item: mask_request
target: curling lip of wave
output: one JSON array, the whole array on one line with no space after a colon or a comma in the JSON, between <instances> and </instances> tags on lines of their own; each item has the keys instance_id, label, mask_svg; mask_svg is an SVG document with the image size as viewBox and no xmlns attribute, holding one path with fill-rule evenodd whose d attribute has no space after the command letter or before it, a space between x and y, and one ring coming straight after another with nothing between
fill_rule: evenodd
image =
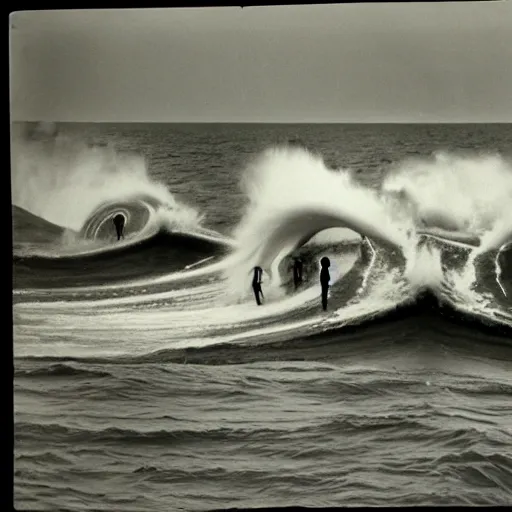
<instances>
[{"instance_id":1,"label":"curling lip of wave","mask_svg":"<svg viewBox=\"0 0 512 512\"><path fill-rule=\"evenodd\" d=\"M186 242L195 241L201 242L222 248L231 249L234 245L233 240L215 231L198 226L193 229L170 229L157 223L147 225L141 232L132 234L124 240L112 242L105 240L100 242L79 240L77 244L68 246L62 243L62 235L66 232L71 234L76 238L80 238L78 233L50 222L16 205L12 205L13 223L14 232L13 257L14 261L43 259L52 260L67 260L92 258L108 254L116 254L153 243L157 243L158 239L165 239L168 244L174 239L177 243L181 240ZM21 235L22 239L28 238L29 242L15 240ZM98 209L93 214L97 213Z\"/></svg>"},{"instance_id":2,"label":"curling lip of wave","mask_svg":"<svg viewBox=\"0 0 512 512\"><path fill-rule=\"evenodd\" d=\"M332 228L347 228L366 236L376 242L392 248L402 248L401 244L402 240L397 237L385 235L371 224L349 215L340 216L335 214L327 213L320 213L314 210L303 210L290 213L284 218L282 223L277 230L277 232L285 231L295 224L306 227L304 234L298 240L297 245L303 245L315 235L321 231Z\"/></svg>"},{"instance_id":3,"label":"curling lip of wave","mask_svg":"<svg viewBox=\"0 0 512 512\"><path fill-rule=\"evenodd\" d=\"M334 171L327 168L321 156L312 154L303 148L274 147L264 152L247 167L242 184L245 193L250 199L245 215L235 231L235 236L240 248L236 255L238 262L234 278L238 282L243 281L248 268L258 265L273 277L282 258L307 242L319 232L332 228L347 228L372 239L377 243L403 252L408 250L410 239L403 224L395 222L387 205L382 202L374 191L354 182L347 171Z\"/></svg>"},{"instance_id":4,"label":"curling lip of wave","mask_svg":"<svg viewBox=\"0 0 512 512\"><path fill-rule=\"evenodd\" d=\"M322 212L315 208L288 211L281 217L279 211L273 212L273 218L265 223L261 218L260 226L264 226L266 233L262 243L261 236L254 236L248 240L244 237L237 240L240 248L237 257L243 260L250 268L256 263L272 275L276 272L276 259L281 255L290 253L312 239L317 233L332 228L347 228L366 236L376 242L393 249L403 249L402 243L404 239L397 234L397 236L383 234L380 230L369 222L359 218L355 215L346 214L342 215L329 212Z\"/></svg>"},{"instance_id":5,"label":"curling lip of wave","mask_svg":"<svg viewBox=\"0 0 512 512\"><path fill-rule=\"evenodd\" d=\"M131 233L152 233L165 224L173 227L199 227L200 220L195 211L188 207L177 203L172 204L163 202L157 198L146 194L131 194L122 198L106 201L96 206L83 223L80 229L80 236L85 239L95 240L100 239L111 239L113 233L111 223L112 218L117 214L122 214L125 218L125 224L124 229L125 235Z\"/></svg>"},{"instance_id":6,"label":"curling lip of wave","mask_svg":"<svg viewBox=\"0 0 512 512\"><path fill-rule=\"evenodd\" d=\"M430 236L448 242L454 242L470 246L477 247L481 245L481 240L479 236L475 234L467 232L451 230L435 227L425 228L415 230L418 236Z\"/></svg>"}]
</instances>

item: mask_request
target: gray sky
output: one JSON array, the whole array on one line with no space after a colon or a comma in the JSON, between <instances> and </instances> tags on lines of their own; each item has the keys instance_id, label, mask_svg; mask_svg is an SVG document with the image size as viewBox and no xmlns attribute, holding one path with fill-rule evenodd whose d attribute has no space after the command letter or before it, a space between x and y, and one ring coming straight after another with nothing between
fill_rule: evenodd
<instances>
[{"instance_id":1,"label":"gray sky","mask_svg":"<svg viewBox=\"0 0 512 512\"><path fill-rule=\"evenodd\" d=\"M11 14L11 112L13 120L78 121L136 121L375 122L411 121L428 122L512 122L512 1L473 3L346 4L330 5L127 10L24 11Z\"/></svg>"}]
</instances>

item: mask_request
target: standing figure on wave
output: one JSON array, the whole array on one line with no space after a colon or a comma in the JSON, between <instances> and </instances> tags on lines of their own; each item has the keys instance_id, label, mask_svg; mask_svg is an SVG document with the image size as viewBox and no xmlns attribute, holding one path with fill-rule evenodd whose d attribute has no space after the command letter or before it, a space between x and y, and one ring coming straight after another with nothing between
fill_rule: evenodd
<instances>
[{"instance_id":1,"label":"standing figure on wave","mask_svg":"<svg viewBox=\"0 0 512 512\"><path fill-rule=\"evenodd\" d=\"M116 230L117 236L117 240L119 241L121 237L124 239L124 235L123 233L125 221L125 219L124 215L120 214L116 214L113 218L113 222Z\"/></svg>"},{"instance_id":2,"label":"standing figure on wave","mask_svg":"<svg viewBox=\"0 0 512 512\"><path fill-rule=\"evenodd\" d=\"M252 286L255 296L257 304L257 305L261 305L260 295L261 293L261 298L264 298L263 293L261 288L262 276L262 268L258 266L254 267L254 272L253 277Z\"/></svg>"},{"instance_id":3,"label":"standing figure on wave","mask_svg":"<svg viewBox=\"0 0 512 512\"><path fill-rule=\"evenodd\" d=\"M302 285L303 279L303 263L300 257L296 257L294 258L293 269L293 279L295 287L296 290L301 283Z\"/></svg>"},{"instance_id":4,"label":"standing figure on wave","mask_svg":"<svg viewBox=\"0 0 512 512\"><path fill-rule=\"evenodd\" d=\"M323 257L320 261L321 266L320 277L322 304L323 310L326 311L327 309L327 304L330 276L329 269L330 265L330 261L328 257Z\"/></svg>"}]
</instances>

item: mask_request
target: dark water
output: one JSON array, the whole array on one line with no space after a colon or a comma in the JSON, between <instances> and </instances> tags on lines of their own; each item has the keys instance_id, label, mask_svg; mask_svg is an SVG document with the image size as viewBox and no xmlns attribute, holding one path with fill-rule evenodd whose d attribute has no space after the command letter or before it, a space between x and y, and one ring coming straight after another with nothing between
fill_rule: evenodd
<instances>
[{"instance_id":1,"label":"dark water","mask_svg":"<svg viewBox=\"0 0 512 512\"><path fill-rule=\"evenodd\" d=\"M512 125L76 125L58 125L58 134L37 132L34 126L16 126L13 147L15 490L17 509L74 510L200 510L235 507L309 506L502 505L512 504L512 221ZM328 311L321 310L318 276L320 257L330 257L331 286ZM252 266L264 267L264 305L256 307L250 286ZM305 282L295 291L289 269L293 250L304 260ZM125 239L117 243L111 219L116 212L127 217Z\"/></svg>"}]
</instances>

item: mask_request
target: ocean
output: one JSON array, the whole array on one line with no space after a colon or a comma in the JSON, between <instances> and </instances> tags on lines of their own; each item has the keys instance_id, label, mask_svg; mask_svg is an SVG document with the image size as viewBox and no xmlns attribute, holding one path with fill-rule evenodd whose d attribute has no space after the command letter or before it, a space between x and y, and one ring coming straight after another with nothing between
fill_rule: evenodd
<instances>
[{"instance_id":1,"label":"ocean","mask_svg":"<svg viewBox=\"0 0 512 512\"><path fill-rule=\"evenodd\" d=\"M151 511L301 506L512 505L512 124L451 125L189 124L42 124L13 124L11 138L12 161L14 394L14 503L17 509ZM329 257L330 284L327 311L321 309L319 260ZM250 283L255 265L263 269L263 305L257 306ZM294 256L303 259L303 281L295 288L291 271ZM124 238L117 240L112 218L117 213L125 218Z\"/></svg>"}]
</instances>

